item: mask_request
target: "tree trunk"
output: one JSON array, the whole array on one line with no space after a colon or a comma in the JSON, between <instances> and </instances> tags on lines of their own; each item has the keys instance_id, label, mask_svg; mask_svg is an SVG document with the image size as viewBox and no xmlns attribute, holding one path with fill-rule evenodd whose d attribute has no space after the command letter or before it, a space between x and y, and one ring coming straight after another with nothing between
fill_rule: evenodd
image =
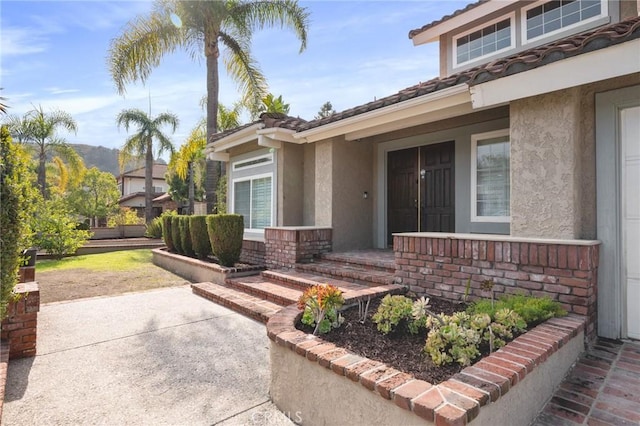
<instances>
[{"instance_id":1,"label":"tree trunk","mask_svg":"<svg viewBox=\"0 0 640 426\"><path fill-rule=\"evenodd\" d=\"M210 34L205 30L205 51L207 71L207 143L217 131L217 119L218 105L219 85L218 64L219 50L217 34ZM213 213L217 202L216 197L216 191L221 172L221 164L217 161L206 159L206 173L205 186L207 209L207 213Z\"/></svg>"},{"instance_id":2,"label":"tree trunk","mask_svg":"<svg viewBox=\"0 0 640 426\"><path fill-rule=\"evenodd\" d=\"M47 199L46 182L46 154L44 142L40 145L39 160L37 174L37 182L41 193L43 198Z\"/></svg>"},{"instance_id":3,"label":"tree trunk","mask_svg":"<svg viewBox=\"0 0 640 426\"><path fill-rule=\"evenodd\" d=\"M145 222L148 223L152 221L153 217L153 208L152 204L153 194L153 159L152 140L150 136L147 142L145 162Z\"/></svg>"},{"instance_id":4,"label":"tree trunk","mask_svg":"<svg viewBox=\"0 0 640 426\"><path fill-rule=\"evenodd\" d=\"M188 214L192 215L194 214L195 194L194 170L194 163L190 161L188 171L188 195L189 209Z\"/></svg>"}]
</instances>

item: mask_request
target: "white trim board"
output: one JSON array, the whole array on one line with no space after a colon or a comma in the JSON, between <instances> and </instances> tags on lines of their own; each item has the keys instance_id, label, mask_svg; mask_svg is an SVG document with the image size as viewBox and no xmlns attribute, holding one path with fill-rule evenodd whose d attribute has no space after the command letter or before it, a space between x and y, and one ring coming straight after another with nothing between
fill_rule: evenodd
<instances>
[{"instance_id":1,"label":"white trim board","mask_svg":"<svg viewBox=\"0 0 640 426\"><path fill-rule=\"evenodd\" d=\"M500 105L515 100L533 96L635 73L640 71L640 38L631 41L559 61L527 71L483 83L470 87L471 99L474 108L480 108Z\"/></svg>"}]
</instances>

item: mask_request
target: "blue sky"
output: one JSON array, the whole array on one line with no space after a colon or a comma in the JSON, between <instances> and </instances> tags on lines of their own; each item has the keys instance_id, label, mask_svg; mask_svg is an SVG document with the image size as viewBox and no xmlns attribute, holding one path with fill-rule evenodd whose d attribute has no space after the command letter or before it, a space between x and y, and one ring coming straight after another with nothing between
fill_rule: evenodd
<instances>
[{"instance_id":1,"label":"blue sky","mask_svg":"<svg viewBox=\"0 0 640 426\"><path fill-rule=\"evenodd\" d=\"M68 142L119 148L128 135L115 125L115 116L125 108L140 108L148 111L150 94L152 115L169 110L178 115L181 121L179 129L171 138L178 147L204 114L198 103L206 92L204 56L196 62L182 52L168 55L146 83L128 84L125 97L118 94L108 72L106 58L110 41L119 35L128 21L151 10L151 1L1 1L0 5L0 86L12 113L21 115L35 105L42 105L46 110L59 109L69 112L78 123L78 134L62 134ZM298 55L299 45L291 32L278 29L258 32L254 37L252 51L268 81L270 91L291 105L290 114L311 120L326 101L330 101L338 112L396 92L401 89L438 76L438 43L414 47L408 37L408 32L463 7L468 1L445 1L316 1L299 3L310 10L311 19L307 50ZM221 66L220 101L229 106L239 99L235 83L227 78Z\"/></svg>"}]
</instances>

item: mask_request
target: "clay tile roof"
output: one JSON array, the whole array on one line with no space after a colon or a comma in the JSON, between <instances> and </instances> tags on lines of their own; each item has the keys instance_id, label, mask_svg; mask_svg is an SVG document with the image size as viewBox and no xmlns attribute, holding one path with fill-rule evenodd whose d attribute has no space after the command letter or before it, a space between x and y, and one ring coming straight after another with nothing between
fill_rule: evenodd
<instances>
[{"instance_id":1,"label":"clay tile roof","mask_svg":"<svg viewBox=\"0 0 640 426\"><path fill-rule=\"evenodd\" d=\"M307 121L298 117L292 117L285 114L277 113L262 113L259 119L250 123L222 132L214 134L208 141L211 143L224 138L230 135L257 124L264 124L264 128L275 128L277 127L292 130L296 130Z\"/></svg>"},{"instance_id":2,"label":"clay tile roof","mask_svg":"<svg viewBox=\"0 0 640 426\"><path fill-rule=\"evenodd\" d=\"M466 12L490 0L479 0L479 1L469 4L463 8L455 11L449 15L446 15L440 19L425 25L420 28L411 30L409 33L409 38L411 39L415 36L424 31L442 23Z\"/></svg>"}]
</instances>

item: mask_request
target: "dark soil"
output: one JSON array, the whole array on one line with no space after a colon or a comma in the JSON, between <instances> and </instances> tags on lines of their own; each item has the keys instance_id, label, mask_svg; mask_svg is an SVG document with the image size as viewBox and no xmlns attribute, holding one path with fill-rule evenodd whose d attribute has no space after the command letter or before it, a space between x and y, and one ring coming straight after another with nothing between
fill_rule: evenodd
<instances>
[{"instance_id":1,"label":"dark soil","mask_svg":"<svg viewBox=\"0 0 640 426\"><path fill-rule=\"evenodd\" d=\"M398 370L411 374L415 377L433 384L437 384L448 379L463 369L460 365L436 366L423 351L425 345L427 332L423 330L414 336L402 328L387 335L380 334L371 318L378 308L381 298L371 300L365 324L360 323L358 315L358 307L353 307L341 312L345 319L344 323L340 327L320 336L323 340L334 343L338 346L365 357L382 362ZM466 309L465 305L440 299L430 298L430 310L437 313L444 313L448 315ZM299 323L297 328L306 332L313 333L311 328Z\"/></svg>"}]
</instances>

